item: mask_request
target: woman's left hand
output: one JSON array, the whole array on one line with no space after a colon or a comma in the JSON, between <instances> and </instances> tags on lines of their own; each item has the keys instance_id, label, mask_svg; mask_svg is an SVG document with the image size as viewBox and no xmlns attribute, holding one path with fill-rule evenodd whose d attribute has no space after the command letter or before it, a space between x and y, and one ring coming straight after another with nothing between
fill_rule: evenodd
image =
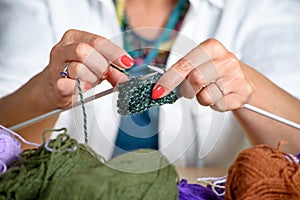
<instances>
[{"instance_id":1,"label":"woman's left hand","mask_svg":"<svg viewBox=\"0 0 300 200\"><path fill-rule=\"evenodd\" d=\"M230 52L218 41L214 39L208 39L195 48L177 62L159 79L152 91L152 98L157 99L165 96L168 94L179 85L181 94L185 97L190 98L196 97L200 104L206 106L211 106L214 110L221 111L226 111L240 108L249 101L253 91L252 84L247 78L242 69L247 66L237 59L235 55Z\"/></svg>"}]
</instances>

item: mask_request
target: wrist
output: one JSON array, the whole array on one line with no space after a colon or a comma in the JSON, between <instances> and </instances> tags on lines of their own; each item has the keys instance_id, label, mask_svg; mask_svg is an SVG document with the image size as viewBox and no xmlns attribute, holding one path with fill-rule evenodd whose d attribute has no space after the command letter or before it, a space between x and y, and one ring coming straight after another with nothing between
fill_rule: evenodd
<instances>
[{"instance_id":1,"label":"wrist","mask_svg":"<svg viewBox=\"0 0 300 200\"><path fill-rule=\"evenodd\" d=\"M58 108L53 99L53 93L51 90L51 86L49 78L47 73L46 69L34 76L28 83L28 90L31 96L30 98L32 103L36 105L34 109L37 113L42 114L49 112Z\"/></svg>"}]
</instances>

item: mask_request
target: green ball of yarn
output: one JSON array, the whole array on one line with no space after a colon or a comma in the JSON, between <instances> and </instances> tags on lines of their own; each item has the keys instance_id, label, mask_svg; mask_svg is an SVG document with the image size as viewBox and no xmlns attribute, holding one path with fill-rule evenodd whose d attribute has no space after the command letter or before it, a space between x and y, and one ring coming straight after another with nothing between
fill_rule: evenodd
<instances>
[{"instance_id":1,"label":"green ball of yarn","mask_svg":"<svg viewBox=\"0 0 300 200\"><path fill-rule=\"evenodd\" d=\"M138 78L132 78L128 81L123 83L118 84L118 90L119 92L117 104L118 109L118 113L122 115L128 115L141 112L151 107L174 103L177 99L175 91L173 91L165 97L159 99L153 100L151 97L152 90L156 82L160 78L161 74L157 74L145 80Z\"/></svg>"},{"instance_id":2,"label":"green ball of yarn","mask_svg":"<svg viewBox=\"0 0 300 200\"><path fill-rule=\"evenodd\" d=\"M15 163L16 166L11 168L7 172L0 176L0 199L43 199L43 194L47 189L48 185L52 182L62 178L74 175L80 172L84 168L88 168L102 166L101 158L95 154L92 155L92 150L88 147L81 144L77 144L75 140L70 138L67 134L62 134L57 137L57 139L48 144L50 148L57 149L52 152L45 150L45 143L38 148L25 150L20 155L20 160ZM67 151L67 149L74 148L76 145L77 151Z\"/></svg>"},{"instance_id":3,"label":"green ball of yarn","mask_svg":"<svg viewBox=\"0 0 300 200\"><path fill-rule=\"evenodd\" d=\"M169 199L173 200L178 199L177 194L178 193L176 185L177 178L177 174L173 166L170 165L158 170L140 173L134 173L120 170L113 168L115 166L119 168L125 165L135 168L139 168L143 166L147 163L150 164L153 160L157 160L155 157L159 156L159 151L150 159L146 162L138 160L129 159L123 156L121 156L111 164L105 165L101 167L85 170L76 176L68 177L58 182L54 182L49 186L49 190L45 195L49 199L64 199L71 195L75 194L71 199L87 199L120 200L118 199L127 200L150 200L157 199L162 200ZM142 152L136 151L135 153L140 153Z\"/></svg>"},{"instance_id":4,"label":"green ball of yarn","mask_svg":"<svg viewBox=\"0 0 300 200\"><path fill-rule=\"evenodd\" d=\"M146 200L159 199L157 200L172 199L177 200L178 194L177 186L178 176L174 166L168 163L167 159L157 151L147 150L140 150L128 153L115 158L110 161L105 163L102 158L86 145L78 143L66 134L61 134L56 139L51 141L48 145L54 151L48 151L44 143L39 148L31 150L26 150L21 153L21 158L16 165L0 176L0 200L5 199L16 199L20 200L35 199L70 199L74 200L91 199L101 199L105 200L126 199L135 200L142 199ZM147 155L141 159L137 159L137 155L143 155ZM151 165L155 167L149 170Z\"/></svg>"}]
</instances>

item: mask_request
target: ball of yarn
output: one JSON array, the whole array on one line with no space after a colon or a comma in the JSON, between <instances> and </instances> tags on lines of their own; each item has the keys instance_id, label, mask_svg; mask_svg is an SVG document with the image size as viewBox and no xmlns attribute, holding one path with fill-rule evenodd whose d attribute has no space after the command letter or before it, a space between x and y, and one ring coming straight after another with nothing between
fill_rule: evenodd
<instances>
[{"instance_id":1,"label":"ball of yarn","mask_svg":"<svg viewBox=\"0 0 300 200\"><path fill-rule=\"evenodd\" d=\"M262 199L265 200L288 199L300 199L300 169L299 164L295 161L291 155L281 152L278 148L274 148L264 145L259 145L245 150L240 153L229 169L226 184L226 189L225 200L258 200Z\"/></svg>"},{"instance_id":2,"label":"ball of yarn","mask_svg":"<svg viewBox=\"0 0 300 200\"><path fill-rule=\"evenodd\" d=\"M210 189L199 184L194 184L188 183L186 179L182 179L178 184L179 196L178 200L222 200L223 198L218 196Z\"/></svg>"},{"instance_id":3,"label":"ball of yarn","mask_svg":"<svg viewBox=\"0 0 300 200\"><path fill-rule=\"evenodd\" d=\"M4 129L0 128L0 174L6 172L10 162L19 158L19 154L21 151L21 145L18 141L18 140L14 138L11 134L5 131Z\"/></svg>"},{"instance_id":4,"label":"ball of yarn","mask_svg":"<svg viewBox=\"0 0 300 200\"><path fill-rule=\"evenodd\" d=\"M38 148L29 150L24 150L20 155L20 159L18 165L12 167L5 173L0 176L0 200L5 199L16 199L20 200L39 199L47 200L60 199L66 199L79 200L88 199L119 200L119 199L138 200L142 199L147 200L163 200L168 199L173 200L177 200L178 196L177 184L178 176L174 166L168 163L167 159L157 151L139 150L131 153L147 153L149 156L145 159L136 159L129 153L116 157L110 161L105 163L100 155L96 154L91 148L83 144L79 144L67 134L59 134L56 139L49 142L45 142ZM134 171L142 171L146 166L155 164L157 166L164 166L155 170L141 173L132 173L127 170L121 171L116 169L137 169Z\"/></svg>"}]
</instances>

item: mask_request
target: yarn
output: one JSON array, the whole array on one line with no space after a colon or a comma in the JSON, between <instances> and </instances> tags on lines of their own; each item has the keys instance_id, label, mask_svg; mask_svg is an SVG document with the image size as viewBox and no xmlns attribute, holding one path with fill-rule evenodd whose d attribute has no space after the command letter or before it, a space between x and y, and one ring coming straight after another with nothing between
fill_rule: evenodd
<instances>
[{"instance_id":1,"label":"yarn","mask_svg":"<svg viewBox=\"0 0 300 200\"><path fill-rule=\"evenodd\" d=\"M222 176L224 177L207 177L197 178L197 182L200 183L204 184L218 196L223 199L225 194L225 185L227 178L227 176Z\"/></svg>"},{"instance_id":2,"label":"yarn","mask_svg":"<svg viewBox=\"0 0 300 200\"><path fill-rule=\"evenodd\" d=\"M16 133L10 130L5 127L0 125L0 174L4 173L12 164L12 161L16 160L19 158L19 154L21 151L21 145L19 141L14 137L16 137L21 141L27 144L35 146L39 146L38 144L26 141L26 140Z\"/></svg>"},{"instance_id":3,"label":"yarn","mask_svg":"<svg viewBox=\"0 0 300 200\"><path fill-rule=\"evenodd\" d=\"M176 182L179 179L175 169L158 151L144 150L140 150L117 157L106 163L101 156L97 155L92 149L85 144L80 144L75 140L71 138L66 133L58 135L55 140L50 140L47 144L47 149L45 147L45 141L39 148L28 150L24 150L20 155L20 160L4 174L0 175L0 200L5 199L17 199L21 200L30 199L71 199L75 200L90 199L102 199L106 200L121 199L131 199L129 200L141 199L150 200L155 199L159 200L168 199L173 200L177 199L178 193ZM132 173L125 170L131 168L137 171L142 170L148 165L154 165L161 166L166 166L151 171L139 173ZM147 159L136 159L132 153L137 154L144 153L148 154ZM116 169L126 169L122 171ZM51 149L51 151L46 150Z\"/></svg>"},{"instance_id":4,"label":"yarn","mask_svg":"<svg viewBox=\"0 0 300 200\"><path fill-rule=\"evenodd\" d=\"M21 151L21 146L19 142L7 132L5 130L1 128L0 131L0 174L4 173L7 169L10 162L14 160L18 159L18 156Z\"/></svg>"},{"instance_id":5,"label":"yarn","mask_svg":"<svg viewBox=\"0 0 300 200\"><path fill-rule=\"evenodd\" d=\"M186 179L182 179L178 185L179 195L179 200L222 200L223 198L215 194L210 188L197 184L189 184Z\"/></svg>"},{"instance_id":6,"label":"yarn","mask_svg":"<svg viewBox=\"0 0 300 200\"><path fill-rule=\"evenodd\" d=\"M300 169L299 165L291 155L281 152L278 147L277 149L264 145L259 145L242 151L229 169L228 176L225 186L226 193L225 194L225 200L259 200L261 199L266 200L287 199L291 200L296 199L300 199Z\"/></svg>"},{"instance_id":7,"label":"yarn","mask_svg":"<svg viewBox=\"0 0 300 200\"><path fill-rule=\"evenodd\" d=\"M165 104L170 104L174 103L177 99L176 94L175 96L175 91L173 91L165 97L155 100L151 99L151 93L156 81L160 78L161 74L157 74L145 80L141 80L140 78L133 78L126 82L118 84L118 90L119 92L117 104L118 109L118 113L122 115L128 115L141 112L151 107L158 106Z\"/></svg>"},{"instance_id":8,"label":"yarn","mask_svg":"<svg viewBox=\"0 0 300 200\"><path fill-rule=\"evenodd\" d=\"M88 141L88 137L87 124L87 115L86 111L85 104L83 96L83 91L81 86L81 82L79 78L77 78L77 86L79 93L80 101L82 109L83 117L83 121L84 137L84 141L87 145Z\"/></svg>"}]
</instances>

